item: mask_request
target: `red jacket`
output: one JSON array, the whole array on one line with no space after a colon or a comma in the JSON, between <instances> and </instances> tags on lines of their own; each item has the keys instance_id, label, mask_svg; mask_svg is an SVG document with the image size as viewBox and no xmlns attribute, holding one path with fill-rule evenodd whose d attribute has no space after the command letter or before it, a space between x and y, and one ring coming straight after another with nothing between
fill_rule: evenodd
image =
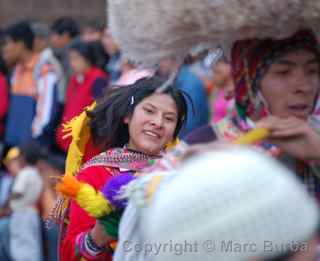
<instances>
[{"instance_id":1,"label":"red jacket","mask_svg":"<svg viewBox=\"0 0 320 261\"><path fill-rule=\"evenodd\" d=\"M98 68L92 67L88 72L83 75L82 79L80 79L79 75L73 75L70 80L67 90L65 105L61 124L57 130L56 140L58 145L62 150L67 151L71 141L71 139L61 139L64 135L62 131L63 129L62 124L68 122L74 117L78 115L83 111L85 107L91 104L94 100L95 96L100 96L96 94L101 92L101 87L105 87L107 83L107 76L105 72Z\"/></svg>"},{"instance_id":2,"label":"red jacket","mask_svg":"<svg viewBox=\"0 0 320 261\"><path fill-rule=\"evenodd\" d=\"M1 72L0 75L0 138L3 134L4 130L4 119L7 113L9 104L8 89L8 85L5 77Z\"/></svg>"},{"instance_id":3,"label":"red jacket","mask_svg":"<svg viewBox=\"0 0 320 261\"><path fill-rule=\"evenodd\" d=\"M66 234L60 246L60 261L80 261L79 257L76 256L75 241L76 237L81 233L89 230L93 228L95 224L95 219L87 215L85 211L76 203L72 201L70 208L69 220L70 222L67 228ZM78 175L78 179L87 183L93 186L97 190L101 190L105 183L109 180L114 176L104 167L98 166L93 167L89 167L81 171ZM112 261L112 255L107 253L95 260L99 261Z\"/></svg>"}]
</instances>

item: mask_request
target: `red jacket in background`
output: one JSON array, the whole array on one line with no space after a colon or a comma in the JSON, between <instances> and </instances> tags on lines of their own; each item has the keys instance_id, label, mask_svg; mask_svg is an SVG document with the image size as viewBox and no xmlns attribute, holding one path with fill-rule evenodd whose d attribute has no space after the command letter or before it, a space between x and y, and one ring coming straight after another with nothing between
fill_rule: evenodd
<instances>
[{"instance_id":1,"label":"red jacket in background","mask_svg":"<svg viewBox=\"0 0 320 261\"><path fill-rule=\"evenodd\" d=\"M9 104L8 89L8 85L5 77L1 72L0 75L0 137L3 135L4 131L4 119L7 113Z\"/></svg>"},{"instance_id":2,"label":"red jacket in background","mask_svg":"<svg viewBox=\"0 0 320 261\"><path fill-rule=\"evenodd\" d=\"M82 75L73 75L70 80L67 90L62 120L61 124L57 130L56 140L58 145L63 151L67 151L71 141L71 138L63 139L61 138L64 136L62 124L63 124L69 121L74 117L78 115L83 111L85 107L90 105L94 100L98 96L100 96L102 92L102 88L106 87L107 81L107 74L103 71L96 67L92 67L89 71Z\"/></svg>"}]
</instances>

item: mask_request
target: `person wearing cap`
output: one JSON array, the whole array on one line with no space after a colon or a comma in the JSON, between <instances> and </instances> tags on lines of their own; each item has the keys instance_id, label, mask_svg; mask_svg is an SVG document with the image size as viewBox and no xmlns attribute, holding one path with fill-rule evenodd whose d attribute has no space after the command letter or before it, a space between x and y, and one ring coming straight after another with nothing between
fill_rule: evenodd
<instances>
[{"instance_id":1,"label":"person wearing cap","mask_svg":"<svg viewBox=\"0 0 320 261\"><path fill-rule=\"evenodd\" d=\"M17 148L13 148L8 151L2 163L9 169L11 167L11 171L8 171L7 175L1 177L1 186L2 200L0 208L0 235L1 233L0 242L0 260L10 260L10 246L8 240L10 237L9 227L10 221L9 217L11 212L9 205L10 192L12 185L14 176L16 175L16 171L14 171L14 166L16 161L20 154L20 150Z\"/></svg>"},{"instance_id":2,"label":"person wearing cap","mask_svg":"<svg viewBox=\"0 0 320 261\"><path fill-rule=\"evenodd\" d=\"M7 249L9 243L9 250L6 254L10 256L13 260L36 260L42 261L41 233L39 211L37 205L43 186L43 182L35 166L39 156L36 147L37 145L30 143L19 148L15 147L10 150L5 158L4 163L10 173L14 176L14 180L9 201L9 206L2 211L2 215L7 216L9 224L9 238L4 238L6 245L1 245L0 249Z\"/></svg>"}]
</instances>

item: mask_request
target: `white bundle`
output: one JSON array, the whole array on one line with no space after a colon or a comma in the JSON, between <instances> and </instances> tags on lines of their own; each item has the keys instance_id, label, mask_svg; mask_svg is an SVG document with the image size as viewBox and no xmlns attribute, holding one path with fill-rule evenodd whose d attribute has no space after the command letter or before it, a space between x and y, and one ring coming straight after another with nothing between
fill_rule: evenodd
<instances>
[{"instance_id":1,"label":"white bundle","mask_svg":"<svg viewBox=\"0 0 320 261\"><path fill-rule=\"evenodd\" d=\"M178 175L170 180L167 184L159 187L154 196L152 204L148 208L144 209L141 222L145 242L162 247L160 253L151 253L152 261L191 261L195 260L208 261L214 260L225 261L234 261L247 260L251 257L272 257L293 250L295 244L303 241L307 242L313 235L317 228L319 220L319 211L315 202L307 194L303 186L291 172L274 160L254 151L243 149L242 150L218 151L199 156L178 170ZM166 242L170 247L164 248Z\"/></svg>"},{"instance_id":2,"label":"white bundle","mask_svg":"<svg viewBox=\"0 0 320 261\"><path fill-rule=\"evenodd\" d=\"M227 48L236 40L255 37L260 38L270 37L277 38L287 37L299 29L306 28L316 28L320 23L320 1L315 0L199 0L112 0L108 0L109 12L109 23L112 34L120 45L126 56L136 61L142 61L148 63L157 63L161 58L170 57L184 57L192 47L200 43L226 46Z\"/></svg>"}]
</instances>

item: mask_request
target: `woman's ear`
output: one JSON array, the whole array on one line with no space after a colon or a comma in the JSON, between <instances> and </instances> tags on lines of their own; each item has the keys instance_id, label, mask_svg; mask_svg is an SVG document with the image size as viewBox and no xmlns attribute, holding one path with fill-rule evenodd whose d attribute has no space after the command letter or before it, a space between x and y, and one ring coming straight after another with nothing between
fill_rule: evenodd
<instances>
[{"instance_id":1,"label":"woman's ear","mask_svg":"<svg viewBox=\"0 0 320 261\"><path fill-rule=\"evenodd\" d=\"M128 124L130 123L132 115L130 114L126 116L125 116L123 120L123 123Z\"/></svg>"}]
</instances>

